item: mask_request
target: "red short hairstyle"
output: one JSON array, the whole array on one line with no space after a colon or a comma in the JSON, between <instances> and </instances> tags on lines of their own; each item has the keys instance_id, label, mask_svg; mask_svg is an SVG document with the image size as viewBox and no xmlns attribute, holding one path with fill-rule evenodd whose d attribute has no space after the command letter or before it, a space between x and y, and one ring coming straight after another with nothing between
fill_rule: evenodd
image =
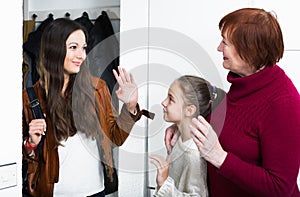
<instances>
[{"instance_id":1,"label":"red short hairstyle","mask_svg":"<svg viewBox=\"0 0 300 197\"><path fill-rule=\"evenodd\" d=\"M275 15L271 12L267 12L263 9L253 8L243 8L232 12L226 15L220 20L219 25L222 35L226 34L228 39L234 46L237 52L241 58L255 68L259 69L264 66L273 66L282 58L284 50L284 46L282 32L279 24Z\"/></svg>"}]
</instances>

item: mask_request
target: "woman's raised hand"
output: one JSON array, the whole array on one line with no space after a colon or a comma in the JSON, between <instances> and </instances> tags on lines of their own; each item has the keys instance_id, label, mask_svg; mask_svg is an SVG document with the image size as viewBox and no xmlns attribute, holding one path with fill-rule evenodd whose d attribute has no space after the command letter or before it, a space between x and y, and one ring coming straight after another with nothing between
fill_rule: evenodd
<instances>
[{"instance_id":1,"label":"woman's raised hand","mask_svg":"<svg viewBox=\"0 0 300 197\"><path fill-rule=\"evenodd\" d=\"M125 69L118 66L119 76L116 70L113 70L113 73L119 85L119 89L116 92L116 94L121 101L127 105L128 110L132 113L134 113L138 100L138 89L136 84L131 73L129 74L127 73Z\"/></svg>"}]
</instances>

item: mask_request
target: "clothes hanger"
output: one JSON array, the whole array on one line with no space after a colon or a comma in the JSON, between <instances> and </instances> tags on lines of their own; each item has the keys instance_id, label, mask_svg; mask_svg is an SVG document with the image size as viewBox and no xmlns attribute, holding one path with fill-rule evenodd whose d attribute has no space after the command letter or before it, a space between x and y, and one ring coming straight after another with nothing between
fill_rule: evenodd
<instances>
[{"instance_id":1,"label":"clothes hanger","mask_svg":"<svg viewBox=\"0 0 300 197\"><path fill-rule=\"evenodd\" d=\"M70 13L68 12L66 12L65 15L66 18L70 18Z\"/></svg>"},{"instance_id":2,"label":"clothes hanger","mask_svg":"<svg viewBox=\"0 0 300 197\"><path fill-rule=\"evenodd\" d=\"M37 17L37 15L35 14L34 15L33 13L32 18L34 21Z\"/></svg>"},{"instance_id":3,"label":"clothes hanger","mask_svg":"<svg viewBox=\"0 0 300 197\"><path fill-rule=\"evenodd\" d=\"M89 16L87 12L85 10L82 14L82 18L83 17L89 18Z\"/></svg>"}]
</instances>

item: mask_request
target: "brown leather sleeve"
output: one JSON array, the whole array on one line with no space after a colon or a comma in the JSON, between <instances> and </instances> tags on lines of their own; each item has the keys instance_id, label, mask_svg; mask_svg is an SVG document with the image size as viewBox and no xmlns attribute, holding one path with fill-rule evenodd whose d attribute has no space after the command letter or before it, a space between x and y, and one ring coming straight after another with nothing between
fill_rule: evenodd
<instances>
[{"instance_id":1,"label":"brown leather sleeve","mask_svg":"<svg viewBox=\"0 0 300 197\"><path fill-rule=\"evenodd\" d=\"M102 130L106 137L110 139L115 146L120 146L124 143L136 121L131 116L129 111L123 106L120 114L114 109L111 96L105 81L98 79L97 81L96 92L95 97L97 106L100 112L99 117L101 125Z\"/></svg>"}]
</instances>

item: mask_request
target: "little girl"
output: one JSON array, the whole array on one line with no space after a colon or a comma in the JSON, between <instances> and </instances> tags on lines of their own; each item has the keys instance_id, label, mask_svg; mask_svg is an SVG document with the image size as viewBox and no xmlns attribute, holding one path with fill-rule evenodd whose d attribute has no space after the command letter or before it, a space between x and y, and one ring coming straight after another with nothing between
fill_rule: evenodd
<instances>
[{"instance_id":1,"label":"little girl","mask_svg":"<svg viewBox=\"0 0 300 197\"><path fill-rule=\"evenodd\" d=\"M202 78L185 74L174 81L169 88L167 98L162 101L164 115L163 117L166 122L171 122L179 129L180 136L167 159L164 158L158 155L150 155L150 162L156 166L157 170L157 175L156 179L157 185L154 195L156 197L193 196L208 196L207 179L207 165L205 160L200 155L197 147L191 137L189 126L192 122L192 118L195 118L201 115L207 119L214 107L226 96L224 91L211 85L209 82Z\"/></svg>"}]
</instances>

